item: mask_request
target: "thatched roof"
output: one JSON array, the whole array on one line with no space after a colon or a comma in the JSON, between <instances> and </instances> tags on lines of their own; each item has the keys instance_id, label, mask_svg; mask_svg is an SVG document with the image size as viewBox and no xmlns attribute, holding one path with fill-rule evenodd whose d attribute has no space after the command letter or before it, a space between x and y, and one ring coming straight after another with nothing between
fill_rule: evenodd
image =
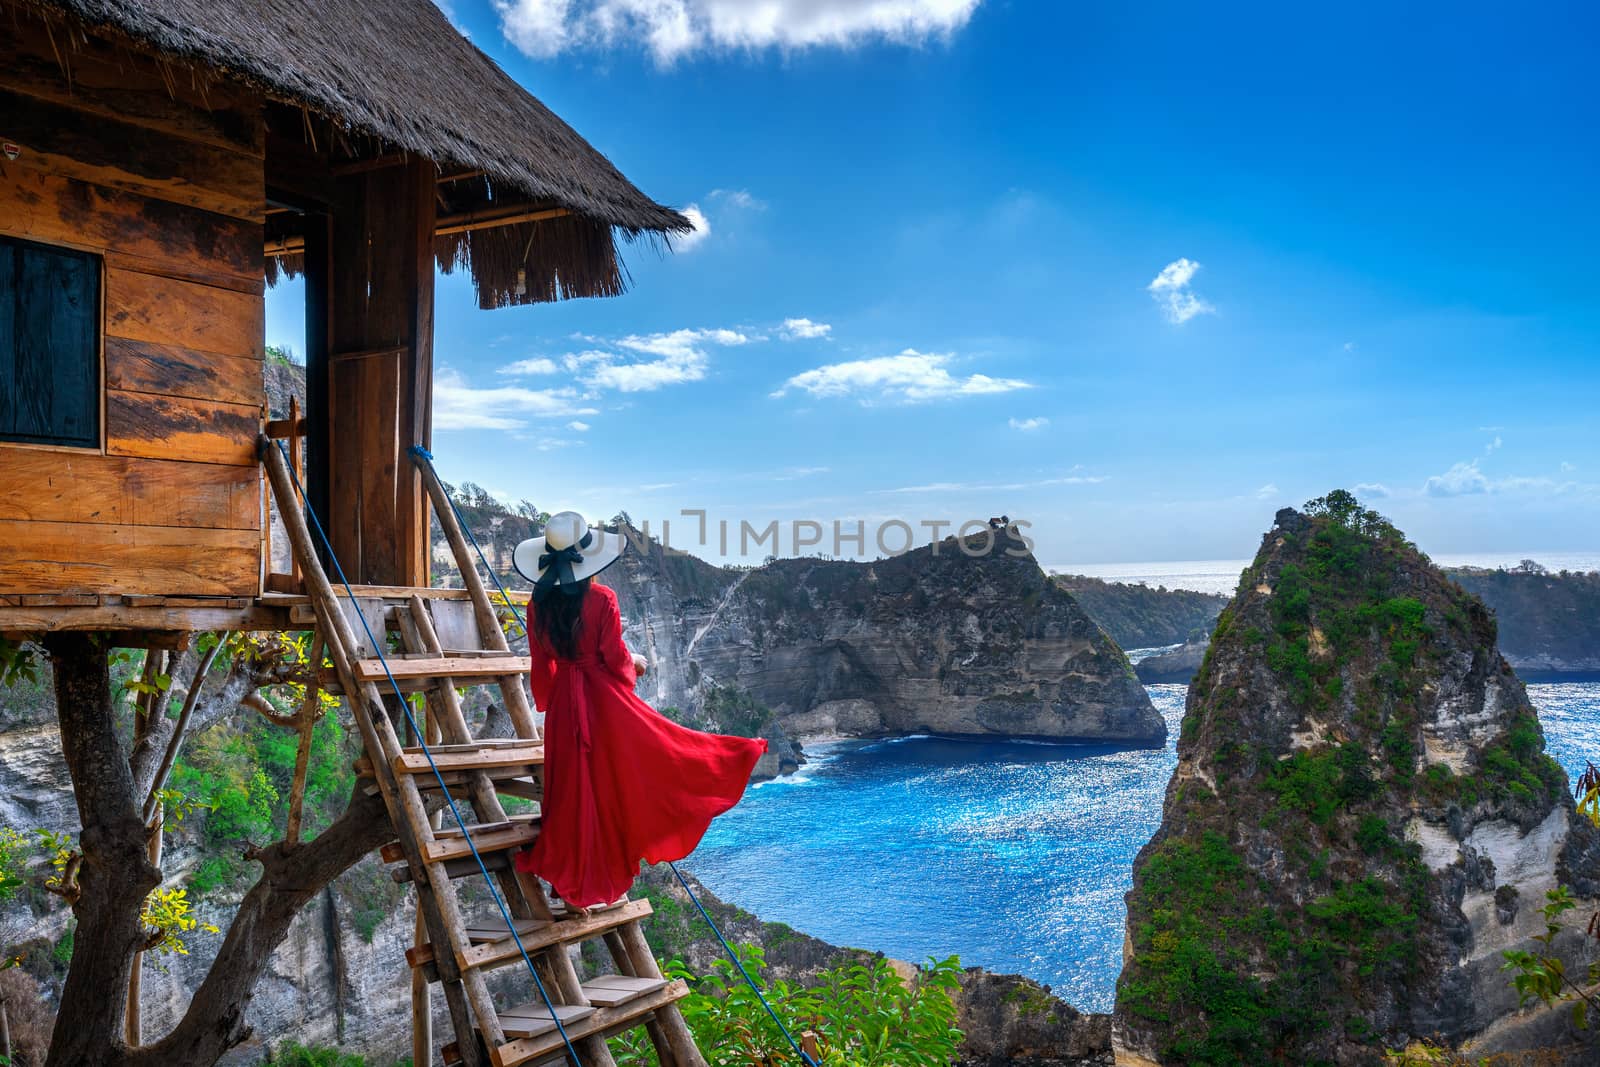
<instances>
[{"instance_id":1,"label":"thatched roof","mask_svg":"<svg viewBox=\"0 0 1600 1067\"><path fill-rule=\"evenodd\" d=\"M472 262L485 306L553 298L557 295L599 295L622 290L610 230L614 228L631 237L689 231L688 219L644 195L604 156L457 31L430 0L30 0L35 7L65 13L90 29L105 29L167 60L213 69L226 78L259 87L267 96L321 114L340 126L452 167L482 171L492 203L528 202L557 204L578 216L440 239L441 265ZM605 253L582 269L560 271L561 279L528 278L526 295L499 284L499 292L483 292L484 279L475 261L518 257L524 249L559 244ZM612 261L612 281L600 279L606 257Z\"/></svg>"}]
</instances>

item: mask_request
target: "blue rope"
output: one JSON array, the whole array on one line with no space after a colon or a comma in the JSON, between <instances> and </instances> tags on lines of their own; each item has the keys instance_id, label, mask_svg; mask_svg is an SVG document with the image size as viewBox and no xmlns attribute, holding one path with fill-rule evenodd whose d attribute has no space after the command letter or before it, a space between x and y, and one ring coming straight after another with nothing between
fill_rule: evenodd
<instances>
[{"instance_id":1,"label":"blue rope","mask_svg":"<svg viewBox=\"0 0 1600 1067\"><path fill-rule=\"evenodd\" d=\"M754 980L675 864L669 861L668 865L721 945L723 949L795 1052L807 1067L821 1067L818 1063L804 1052L768 1002L763 991ZM484 568L494 581L504 601L510 608L526 636L528 632L526 621L516 607L495 569L491 566L456 504L449 494L445 493L459 527L467 536ZM432 453L421 446L410 447L410 454L426 463L436 480L443 484L434 465Z\"/></svg>"},{"instance_id":2,"label":"blue rope","mask_svg":"<svg viewBox=\"0 0 1600 1067\"><path fill-rule=\"evenodd\" d=\"M420 728L388 664L382 643L373 632L324 530L300 485L297 473L282 442L275 442L283 457L296 492L306 502L305 510L352 604L356 606L356 613L414 735L418 740L450 810L477 864L484 881L559 1032L574 1067L582 1067L582 1063L521 939L514 920L494 883L426 742L426 732ZM352 700L359 699L356 694L348 694Z\"/></svg>"},{"instance_id":3,"label":"blue rope","mask_svg":"<svg viewBox=\"0 0 1600 1067\"><path fill-rule=\"evenodd\" d=\"M818 1063L804 1052L769 1003L760 988L746 969L682 873L673 862L668 861L668 865L730 959L795 1052L808 1067L821 1067Z\"/></svg>"}]
</instances>

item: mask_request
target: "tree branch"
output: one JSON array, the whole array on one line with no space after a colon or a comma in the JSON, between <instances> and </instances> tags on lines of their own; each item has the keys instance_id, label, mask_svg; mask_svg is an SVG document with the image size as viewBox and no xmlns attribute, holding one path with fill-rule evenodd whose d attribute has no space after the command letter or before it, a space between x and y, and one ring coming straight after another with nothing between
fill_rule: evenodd
<instances>
[{"instance_id":1,"label":"tree branch","mask_svg":"<svg viewBox=\"0 0 1600 1067\"><path fill-rule=\"evenodd\" d=\"M358 780L344 814L313 841L292 847L282 841L258 850L256 857L263 865L263 874L241 903L208 975L193 995L187 1012L172 1032L158 1042L133 1051L124 1062L130 1067L164 1067L176 1063L212 1063L250 1035L244 1019L257 979L300 911L334 879L393 835L381 797L367 795Z\"/></svg>"},{"instance_id":2,"label":"tree branch","mask_svg":"<svg viewBox=\"0 0 1600 1067\"><path fill-rule=\"evenodd\" d=\"M153 819L160 792L164 789L185 736L200 694L203 689L211 667L221 647L220 640L205 653L196 669L187 693L179 716L171 731L162 760L152 777L142 811L144 820L148 824Z\"/></svg>"}]
</instances>

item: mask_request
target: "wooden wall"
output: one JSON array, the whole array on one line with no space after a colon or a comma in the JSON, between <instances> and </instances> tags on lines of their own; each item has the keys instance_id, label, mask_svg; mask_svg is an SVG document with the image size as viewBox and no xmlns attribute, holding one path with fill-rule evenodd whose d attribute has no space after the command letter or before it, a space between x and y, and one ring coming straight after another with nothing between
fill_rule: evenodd
<instances>
[{"instance_id":1,"label":"wooden wall","mask_svg":"<svg viewBox=\"0 0 1600 1067\"><path fill-rule=\"evenodd\" d=\"M73 48L57 40L70 65L70 83L37 19L23 14L0 51L0 138L20 147L17 160L0 159L0 233L97 252L104 256L104 446L91 451L0 444L0 594L67 592L192 595L254 595L260 587L260 486L254 446L262 408L264 137L260 100L217 84L198 91L184 70L167 82L153 63L94 44Z\"/></svg>"}]
</instances>

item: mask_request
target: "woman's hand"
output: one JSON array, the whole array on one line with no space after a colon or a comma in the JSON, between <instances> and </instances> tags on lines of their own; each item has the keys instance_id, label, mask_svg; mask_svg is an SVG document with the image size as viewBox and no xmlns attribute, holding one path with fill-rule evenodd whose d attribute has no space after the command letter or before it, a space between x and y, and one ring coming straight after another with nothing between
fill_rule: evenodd
<instances>
[{"instance_id":1,"label":"woman's hand","mask_svg":"<svg viewBox=\"0 0 1600 1067\"><path fill-rule=\"evenodd\" d=\"M645 657L637 653L632 653L632 659L637 677L643 677L647 672L649 668L649 662Z\"/></svg>"}]
</instances>

